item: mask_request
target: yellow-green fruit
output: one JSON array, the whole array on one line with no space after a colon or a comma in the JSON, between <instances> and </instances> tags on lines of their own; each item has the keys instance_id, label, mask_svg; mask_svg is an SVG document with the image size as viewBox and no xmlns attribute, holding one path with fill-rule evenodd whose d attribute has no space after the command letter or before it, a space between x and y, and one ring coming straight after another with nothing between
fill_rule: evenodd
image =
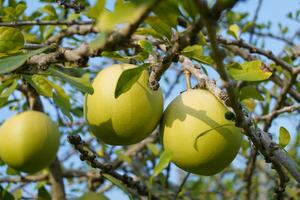
<instances>
[{"instance_id":1,"label":"yellow-green fruit","mask_svg":"<svg viewBox=\"0 0 300 200\"><path fill-rule=\"evenodd\" d=\"M57 125L46 115L43 113L35 111L27 111L16 115L6 120L0 128L0 157L6 164L12 168L23 172L34 173L48 166L55 158L59 145L59 139L60 137Z\"/></svg>"},{"instance_id":2,"label":"yellow-green fruit","mask_svg":"<svg viewBox=\"0 0 300 200\"><path fill-rule=\"evenodd\" d=\"M235 127L233 122L225 119L225 114L227 110L208 90L196 89L184 92L174 100L171 103L167 108L164 114L161 126L163 145L165 149L173 152L172 162L182 169L189 172L201 175L212 175L218 173L229 165L238 153L241 143L242 135L239 129Z\"/></svg>"},{"instance_id":3,"label":"yellow-green fruit","mask_svg":"<svg viewBox=\"0 0 300 200\"><path fill-rule=\"evenodd\" d=\"M115 145L127 145L139 142L150 134L158 124L162 114L163 108L163 99L161 90L153 91L148 87L148 73L146 69L128 91L115 98L114 94L119 77L124 70L136 67L135 65L123 64L117 64L106 68L99 72L93 83L94 92L93 95L87 95L85 105L85 115L88 123L93 134L102 141L108 144Z\"/></svg>"}]
</instances>

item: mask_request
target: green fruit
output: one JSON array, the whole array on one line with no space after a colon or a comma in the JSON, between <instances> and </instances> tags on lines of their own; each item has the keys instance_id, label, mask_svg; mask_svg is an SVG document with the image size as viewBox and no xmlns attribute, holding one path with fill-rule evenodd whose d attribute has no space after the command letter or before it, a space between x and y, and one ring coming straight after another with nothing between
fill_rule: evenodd
<instances>
[{"instance_id":1,"label":"green fruit","mask_svg":"<svg viewBox=\"0 0 300 200\"><path fill-rule=\"evenodd\" d=\"M184 170L193 173L201 175L212 175L221 171L229 165L238 153L242 139L242 135L239 129L234 126L234 122L225 119L225 114L228 110L209 91L205 90L196 89L184 92L174 100L171 103L167 108L164 114L161 126L163 145L165 149L173 152L172 162Z\"/></svg>"},{"instance_id":2,"label":"green fruit","mask_svg":"<svg viewBox=\"0 0 300 200\"><path fill-rule=\"evenodd\" d=\"M93 95L87 95L85 105L85 115L90 128L94 135L102 141L108 144L115 145L129 145L139 142L150 134L158 124L162 114L163 108L163 99L161 90L153 91L148 87L148 73L146 69L128 91L115 98L114 93L119 77L124 70L133 68L137 66L126 64L117 64L106 68L99 72L93 83L94 92Z\"/></svg>"},{"instance_id":3,"label":"green fruit","mask_svg":"<svg viewBox=\"0 0 300 200\"><path fill-rule=\"evenodd\" d=\"M4 122L0 129L0 157L6 164L12 168L23 172L34 173L48 166L55 159L59 144L59 139L60 137L57 125L46 115L43 113L35 111L27 111L12 117Z\"/></svg>"}]
</instances>

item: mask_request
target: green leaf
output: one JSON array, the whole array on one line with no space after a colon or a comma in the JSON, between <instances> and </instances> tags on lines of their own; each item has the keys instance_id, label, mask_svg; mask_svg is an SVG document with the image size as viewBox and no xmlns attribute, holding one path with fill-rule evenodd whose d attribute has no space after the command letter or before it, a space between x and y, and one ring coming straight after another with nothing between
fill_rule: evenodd
<instances>
[{"instance_id":1,"label":"green leaf","mask_svg":"<svg viewBox=\"0 0 300 200\"><path fill-rule=\"evenodd\" d=\"M227 66L228 70L230 74L235 80L250 81L260 81L268 79L272 74L265 66L266 65L259 60L255 60L255 61L246 62L242 64L235 63L228 65Z\"/></svg>"},{"instance_id":2,"label":"green leaf","mask_svg":"<svg viewBox=\"0 0 300 200\"><path fill-rule=\"evenodd\" d=\"M28 83L41 95L48 97L52 97L53 95L53 88L50 81L45 77L41 75L25 75L23 76Z\"/></svg>"},{"instance_id":3,"label":"green leaf","mask_svg":"<svg viewBox=\"0 0 300 200\"><path fill-rule=\"evenodd\" d=\"M16 7L15 10L16 17L17 16L19 16L23 14L27 7L26 3L24 2L19 2Z\"/></svg>"},{"instance_id":4,"label":"green leaf","mask_svg":"<svg viewBox=\"0 0 300 200\"><path fill-rule=\"evenodd\" d=\"M0 27L0 53L6 53L16 51L20 49L24 46L24 38L23 34L19 31L19 29L11 27Z\"/></svg>"},{"instance_id":5,"label":"green leaf","mask_svg":"<svg viewBox=\"0 0 300 200\"><path fill-rule=\"evenodd\" d=\"M17 82L15 79L10 86L5 89L7 90L5 90L1 93L0 98L6 98L10 96L14 91L17 87Z\"/></svg>"},{"instance_id":6,"label":"green leaf","mask_svg":"<svg viewBox=\"0 0 300 200\"><path fill-rule=\"evenodd\" d=\"M70 98L60 86L52 82L51 83L52 87L56 90L55 91L53 94L53 100L55 104L59 107L63 114L67 116L71 122L73 119L70 109L71 109Z\"/></svg>"},{"instance_id":7,"label":"green leaf","mask_svg":"<svg viewBox=\"0 0 300 200\"><path fill-rule=\"evenodd\" d=\"M135 22L144 12L147 8L149 3L148 1L142 1L139 3L135 3L127 1L124 2L123 0L117 0L116 2L114 11L103 10L101 14L97 19L96 28L101 31L105 32L109 32L113 30L117 24L131 24Z\"/></svg>"},{"instance_id":8,"label":"green leaf","mask_svg":"<svg viewBox=\"0 0 300 200\"><path fill-rule=\"evenodd\" d=\"M155 144L149 143L148 142L147 147L155 156L158 156L159 154L159 149L158 148Z\"/></svg>"},{"instance_id":9,"label":"green leaf","mask_svg":"<svg viewBox=\"0 0 300 200\"><path fill-rule=\"evenodd\" d=\"M7 200L14 200L15 199L13 195L8 191L5 189L0 185L0 199Z\"/></svg>"},{"instance_id":10,"label":"green leaf","mask_svg":"<svg viewBox=\"0 0 300 200\"><path fill-rule=\"evenodd\" d=\"M157 16L164 22L172 27L176 27L177 25L177 20L179 13L178 4L177 0L166 0L162 3L161 3L153 10L156 16Z\"/></svg>"},{"instance_id":11,"label":"green leaf","mask_svg":"<svg viewBox=\"0 0 300 200\"><path fill-rule=\"evenodd\" d=\"M108 199L105 195L95 192L89 191L86 193L77 200L108 200Z\"/></svg>"},{"instance_id":12,"label":"green leaf","mask_svg":"<svg viewBox=\"0 0 300 200\"><path fill-rule=\"evenodd\" d=\"M51 200L51 196L44 186L40 187L39 186L38 193L38 200Z\"/></svg>"},{"instance_id":13,"label":"green leaf","mask_svg":"<svg viewBox=\"0 0 300 200\"><path fill-rule=\"evenodd\" d=\"M28 58L32 57L34 55L39 54L43 52L49 48L50 47L43 47L43 48L25 53L19 54L20 55L6 57L2 59L0 59L0 74L6 73L14 70L18 68L24 64Z\"/></svg>"},{"instance_id":14,"label":"green leaf","mask_svg":"<svg viewBox=\"0 0 300 200\"><path fill-rule=\"evenodd\" d=\"M150 16L144 21L151 26L154 30L162 35L167 38L170 39L172 35L172 31L171 26L170 26L162 21L162 20L157 17L153 16Z\"/></svg>"},{"instance_id":15,"label":"green leaf","mask_svg":"<svg viewBox=\"0 0 300 200\"><path fill-rule=\"evenodd\" d=\"M85 93L93 94L93 88L91 85L87 76L82 76L81 78L75 77L73 77L59 70L59 68L50 67L50 68L46 71L50 73L50 75L59 77L63 80L69 83L81 91Z\"/></svg>"},{"instance_id":16,"label":"green leaf","mask_svg":"<svg viewBox=\"0 0 300 200\"><path fill-rule=\"evenodd\" d=\"M197 7L194 2L194 0L179 0L180 5L182 6L186 14L187 15L193 18L194 20L196 17L199 13L197 9Z\"/></svg>"},{"instance_id":17,"label":"green leaf","mask_svg":"<svg viewBox=\"0 0 300 200\"><path fill-rule=\"evenodd\" d=\"M115 98L117 98L122 94L128 91L139 78L148 65L145 64L139 67L125 70L124 70L120 76L118 80L117 85L115 91L115 95L114 93Z\"/></svg>"},{"instance_id":18,"label":"green leaf","mask_svg":"<svg viewBox=\"0 0 300 200\"><path fill-rule=\"evenodd\" d=\"M289 131L285 128L284 127L280 127L279 132L279 144L280 148L284 149L289 143L290 141L290 135Z\"/></svg>"},{"instance_id":19,"label":"green leaf","mask_svg":"<svg viewBox=\"0 0 300 200\"><path fill-rule=\"evenodd\" d=\"M264 99L262 95L260 93L256 88L256 87L249 85L250 86L246 86L241 89L240 92L239 96L240 100L241 101L245 99L252 98L252 99L256 99L260 101L263 101Z\"/></svg>"},{"instance_id":20,"label":"green leaf","mask_svg":"<svg viewBox=\"0 0 300 200\"><path fill-rule=\"evenodd\" d=\"M139 42L138 40L138 45L142 48L147 52L150 54L153 52L153 47L151 43L145 40L140 40Z\"/></svg>"},{"instance_id":21,"label":"green leaf","mask_svg":"<svg viewBox=\"0 0 300 200\"><path fill-rule=\"evenodd\" d=\"M227 32L228 34L233 36L234 38L238 40L239 38L240 29L238 25L234 24L232 25L230 25Z\"/></svg>"},{"instance_id":22,"label":"green leaf","mask_svg":"<svg viewBox=\"0 0 300 200\"><path fill-rule=\"evenodd\" d=\"M105 0L97 0L96 4L87 11L86 15L89 17L96 19L100 16L101 16L102 13L105 7Z\"/></svg>"},{"instance_id":23,"label":"green leaf","mask_svg":"<svg viewBox=\"0 0 300 200\"><path fill-rule=\"evenodd\" d=\"M213 64L213 60L210 57L206 56L203 55L203 50L202 46L198 45L191 45L193 46L188 46L182 50L182 55L184 55L199 62L204 64L211 65Z\"/></svg>"},{"instance_id":24,"label":"green leaf","mask_svg":"<svg viewBox=\"0 0 300 200\"><path fill-rule=\"evenodd\" d=\"M138 28L136 32L134 33L138 35L143 35L147 36L150 35L154 37L155 38L164 39L164 35L158 32L151 28L150 28L140 27L142 28Z\"/></svg>"},{"instance_id":25,"label":"green leaf","mask_svg":"<svg viewBox=\"0 0 300 200\"><path fill-rule=\"evenodd\" d=\"M102 47L103 47L106 42L107 37L107 33L103 32L99 33L98 34L94 40L89 43L90 50L93 52L93 51L98 49Z\"/></svg>"},{"instance_id":26,"label":"green leaf","mask_svg":"<svg viewBox=\"0 0 300 200\"><path fill-rule=\"evenodd\" d=\"M57 18L57 14L55 8L51 5L47 5L43 7L42 6L41 11L46 13L53 17Z\"/></svg>"},{"instance_id":27,"label":"green leaf","mask_svg":"<svg viewBox=\"0 0 300 200\"><path fill-rule=\"evenodd\" d=\"M120 188L123 192L127 194L130 200L134 200L132 196L127 189L125 185L123 185L123 183L121 181L110 175L105 173L102 174L103 176L104 177L112 183Z\"/></svg>"},{"instance_id":28,"label":"green leaf","mask_svg":"<svg viewBox=\"0 0 300 200\"><path fill-rule=\"evenodd\" d=\"M155 167L153 171L153 173L151 177L154 177L161 173L168 165L172 158L173 154L170 150L164 150L161 155L159 159L159 161Z\"/></svg>"}]
</instances>

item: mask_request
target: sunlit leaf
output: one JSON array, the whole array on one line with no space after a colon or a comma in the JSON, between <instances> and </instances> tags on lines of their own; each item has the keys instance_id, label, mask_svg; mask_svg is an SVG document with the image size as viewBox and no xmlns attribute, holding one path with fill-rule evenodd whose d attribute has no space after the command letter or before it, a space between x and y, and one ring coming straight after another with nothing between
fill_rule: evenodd
<instances>
[{"instance_id":1,"label":"sunlit leaf","mask_svg":"<svg viewBox=\"0 0 300 200\"><path fill-rule=\"evenodd\" d=\"M10 27L0 27L0 53L5 53L21 49L24 45L24 37L20 30L16 28Z\"/></svg>"},{"instance_id":2,"label":"sunlit leaf","mask_svg":"<svg viewBox=\"0 0 300 200\"><path fill-rule=\"evenodd\" d=\"M240 29L238 25L234 24L232 25L230 25L227 32L228 34L233 36L235 39L239 39Z\"/></svg>"},{"instance_id":3,"label":"sunlit leaf","mask_svg":"<svg viewBox=\"0 0 300 200\"><path fill-rule=\"evenodd\" d=\"M260 60L256 60L254 61L246 62L241 64L235 63L226 66L230 74L235 80L250 81L260 81L268 79L272 74L266 67L264 63L263 64Z\"/></svg>"},{"instance_id":4,"label":"sunlit leaf","mask_svg":"<svg viewBox=\"0 0 300 200\"><path fill-rule=\"evenodd\" d=\"M153 171L152 177L154 177L161 173L168 165L172 158L173 154L171 151L167 150L165 150L165 152L164 150L160 156L159 161L155 167Z\"/></svg>"},{"instance_id":5,"label":"sunlit leaf","mask_svg":"<svg viewBox=\"0 0 300 200\"><path fill-rule=\"evenodd\" d=\"M290 141L290 134L288 130L284 127L280 127L279 132L279 144L280 148L284 149L289 143Z\"/></svg>"}]
</instances>

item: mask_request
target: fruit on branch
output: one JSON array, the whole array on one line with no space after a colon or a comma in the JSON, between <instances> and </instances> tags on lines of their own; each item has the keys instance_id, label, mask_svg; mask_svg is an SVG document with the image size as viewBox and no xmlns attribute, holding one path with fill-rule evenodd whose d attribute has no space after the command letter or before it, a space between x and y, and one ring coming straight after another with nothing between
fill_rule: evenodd
<instances>
[{"instance_id":1,"label":"fruit on branch","mask_svg":"<svg viewBox=\"0 0 300 200\"><path fill-rule=\"evenodd\" d=\"M239 151L242 139L242 135L239 128L235 127L234 122L225 119L225 113L228 112L227 108L212 94L209 91L201 89L192 89L184 92L172 101L165 111L161 125L162 141L165 149L173 152L172 162L182 169L189 172L201 175L213 175L221 171L231 163Z\"/></svg>"},{"instance_id":2,"label":"fruit on branch","mask_svg":"<svg viewBox=\"0 0 300 200\"><path fill-rule=\"evenodd\" d=\"M111 145L128 145L136 143L147 137L152 132L159 122L163 111L163 98L161 90L153 91L148 87L148 73L145 69L141 75L128 91L115 98L114 94L118 80L124 70L135 68L135 65L123 64L117 64L106 68L99 72L93 82L94 94L86 96L85 107L85 116L88 123L93 134L102 141Z\"/></svg>"},{"instance_id":3,"label":"fruit on branch","mask_svg":"<svg viewBox=\"0 0 300 200\"><path fill-rule=\"evenodd\" d=\"M57 125L45 114L37 111L26 111L16 115L6 120L0 128L0 158L10 167L19 171L30 173L34 173L50 165L55 158L59 145L59 140L60 136Z\"/></svg>"}]
</instances>

